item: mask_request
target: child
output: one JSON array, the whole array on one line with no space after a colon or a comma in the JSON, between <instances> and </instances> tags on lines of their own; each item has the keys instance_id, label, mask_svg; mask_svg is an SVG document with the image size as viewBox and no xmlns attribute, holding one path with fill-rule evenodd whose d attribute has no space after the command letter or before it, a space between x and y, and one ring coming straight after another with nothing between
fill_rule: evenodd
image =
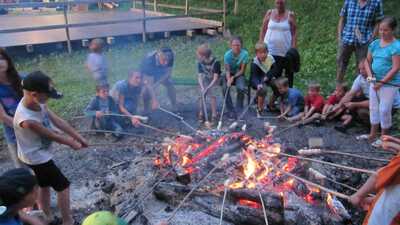
<instances>
[{"instance_id":1,"label":"child","mask_svg":"<svg viewBox=\"0 0 400 225\"><path fill-rule=\"evenodd\" d=\"M325 119L331 120L339 116L343 113L344 109L342 107L338 107L341 100L345 95L346 94L348 89L346 85L342 83L338 83L336 86L335 90L328 98L323 108L321 118L323 120L327 120Z\"/></svg>"},{"instance_id":2,"label":"child","mask_svg":"<svg viewBox=\"0 0 400 225\"><path fill-rule=\"evenodd\" d=\"M320 85L316 83L311 83L308 87L308 93L306 97L304 99L305 103L304 112L300 113L296 116L295 116L288 118L288 121L292 122L297 120L301 120L303 124L309 123L310 122L316 119L320 118L324 105L324 99L320 94Z\"/></svg>"},{"instance_id":3,"label":"child","mask_svg":"<svg viewBox=\"0 0 400 225\"><path fill-rule=\"evenodd\" d=\"M203 44L198 47L197 51L198 65L198 80L202 97L202 98L206 99L207 96L210 97L211 107L211 124L216 122L217 120L216 94L216 90L218 85L218 81L221 73L221 66L219 61L212 55L212 50L205 44ZM203 112L204 114L203 104L200 104L199 120L203 122Z\"/></svg>"},{"instance_id":4,"label":"child","mask_svg":"<svg viewBox=\"0 0 400 225\"><path fill-rule=\"evenodd\" d=\"M4 209L5 211L0 212L0 225L20 225L24 224L37 225L44 225L45 223L39 219L35 217L28 215L22 211L25 208L32 207L35 203L37 199L38 195L38 189L37 180L35 176L31 174L29 170L22 168L17 169L13 169L6 172L0 176L0 206L5 207Z\"/></svg>"},{"instance_id":5,"label":"child","mask_svg":"<svg viewBox=\"0 0 400 225\"><path fill-rule=\"evenodd\" d=\"M395 35L397 26L397 20L393 17L386 17L379 23L379 34L380 38L375 40L369 44L367 58L365 62L367 75L371 78L374 77L378 82L371 83L369 95L370 105L369 103L371 128L370 130L369 141L374 141L371 146L378 147L381 145L381 141L378 135L379 128L381 128L381 135L387 135L392 125L392 109L394 101L399 92L400 78L400 40L397 39ZM385 83L393 84L392 85L384 84Z\"/></svg>"},{"instance_id":6,"label":"child","mask_svg":"<svg viewBox=\"0 0 400 225\"><path fill-rule=\"evenodd\" d=\"M227 91L226 106L230 117L236 117L236 112L234 109L230 92L230 87L235 84L237 91L237 97L236 106L237 110L241 111L243 109L245 89L245 74L246 68L248 61L249 55L247 51L242 48L242 41L240 37L233 37L230 41L230 45L231 49L226 52L224 56L225 75L225 79L223 79L223 97Z\"/></svg>"},{"instance_id":7,"label":"child","mask_svg":"<svg viewBox=\"0 0 400 225\"><path fill-rule=\"evenodd\" d=\"M280 78L275 81L275 85L276 85L280 94L280 110L281 114L277 117L280 118L285 118L290 117L288 118L294 117L300 114L303 109L304 105L304 99L301 93L298 89L293 88L289 88L289 82L287 78L281 77L283 78Z\"/></svg>"},{"instance_id":8,"label":"child","mask_svg":"<svg viewBox=\"0 0 400 225\"><path fill-rule=\"evenodd\" d=\"M86 66L92 75L92 76L96 83L96 85L101 85L108 84L107 76L108 70L107 62L106 57L102 54L104 43L105 42L101 39L94 39L90 42L89 47L90 52L88 55L86 63Z\"/></svg>"},{"instance_id":9,"label":"child","mask_svg":"<svg viewBox=\"0 0 400 225\"><path fill-rule=\"evenodd\" d=\"M76 150L83 148L88 146L87 141L66 122L48 109L46 104L49 98L57 99L63 97L60 93L56 91L50 78L38 70L26 76L22 81L23 97L18 106L15 114L13 124L16 136L18 149L18 156L21 161L33 170L37 178L40 192L38 204L40 209L43 210L50 222L52 219L52 214L50 210L50 186L57 192L58 205L61 211L63 225L72 225L73 221L70 208L69 189L70 182L68 180L54 163L52 159L52 154L48 151L51 147L51 142L55 141L61 144L67 145ZM53 129L57 129L64 132L63 135Z\"/></svg>"},{"instance_id":10,"label":"child","mask_svg":"<svg viewBox=\"0 0 400 225\"><path fill-rule=\"evenodd\" d=\"M275 61L273 57L268 53L267 46L262 42L258 42L255 47L256 56L253 60L251 66L251 70L250 81L253 89L257 90L257 112L260 116L264 110L264 104L265 98L267 94L267 88L266 83L270 84L274 92L270 99L269 104L271 106L275 100L274 96L280 95L275 86L270 81L272 80L273 76L270 69L274 66Z\"/></svg>"},{"instance_id":11,"label":"child","mask_svg":"<svg viewBox=\"0 0 400 225\"><path fill-rule=\"evenodd\" d=\"M137 115L138 111L138 107L140 99L143 99L145 113L150 113L151 109L155 110L159 107L158 102L153 92L147 85L142 82L142 77L141 73L137 71L133 71L128 75L128 79L120 86L120 90L118 90L119 94L119 101L118 105L121 113L127 116L131 117L130 122L134 127L138 127L140 123L138 119L131 116Z\"/></svg>"},{"instance_id":12,"label":"child","mask_svg":"<svg viewBox=\"0 0 400 225\"><path fill-rule=\"evenodd\" d=\"M349 201L354 205L359 206L368 206L369 208L368 213L364 221L363 225L383 225L400 224L400 154L391 159L390 163L380 169L368 179L366 183L354 194L350 197ZM384 147L390 145L396 149L399 154L400 151L399 145L400 140L389 136L382 136L383 145ZM377 193L373 199L366 197L372 193Z\"/></svg>"},{"instance_id":13,"label":"child","mask_svg":"<svg viewBox=\"0 0 400 225\"><path fill-rule=\"evenodd\" d=\"M106 114L119 114L119 110L117 105L109 94L109 87L108 83L103 85L96 85L96 95L91 101L85 110L85 115L93 117L93 126L95 129L115 131L118 132L123 131L121 126L119 123L120 117L115 116ZM118 134L112 134L118 139L122 138L122 135Z\"/></svg>"}]
</instances>

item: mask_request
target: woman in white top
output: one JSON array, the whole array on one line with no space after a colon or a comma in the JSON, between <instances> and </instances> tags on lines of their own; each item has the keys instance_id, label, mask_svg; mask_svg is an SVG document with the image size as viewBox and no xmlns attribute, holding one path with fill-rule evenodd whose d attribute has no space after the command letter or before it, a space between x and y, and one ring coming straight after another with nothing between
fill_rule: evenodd
<instances>
[{"instance_id":1,"label":"woman in white top","mask_svg":"<svg viewBox=\"0 0 400 225\"><path fill-rule=\"evenodd\" d=\"M285 57L288 50L292 48L296 48L297 43L297 39L296 26L295 16L293 12L286 9L285 0L275 0L275 9L268 10L264 18L263 23L259 36L259 41L262 41L267 44L269 53L274 57L277 67L279 67L278 72L279 72L278 77L282 74L283 69L285 69L285 74L288 78L290 87L294 86L293 85L293 72L291 68L289 68L287 60Z\"/></svg>"}]
</instances>

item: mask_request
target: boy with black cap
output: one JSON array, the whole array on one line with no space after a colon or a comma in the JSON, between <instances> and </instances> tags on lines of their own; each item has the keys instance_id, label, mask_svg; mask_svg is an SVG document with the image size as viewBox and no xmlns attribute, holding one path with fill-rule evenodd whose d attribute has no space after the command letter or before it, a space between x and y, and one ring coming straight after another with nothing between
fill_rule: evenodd
<instances>
[{"instance_id":1,"label":"boy with black cap","mask_svg":"<svg viewBox=\"0 0 400 225\"><path fill-rule=\"evenodd\" d=\"M57 192L58 205L61 211L63 225L72 225L73 221L70 208L69 189L70 184L68 180L53 162L51 153L48 151L52 141L67 145L76 150L80 149L88 145L85 139L78 133L66 122L48 109L46 104L49 98L59 99L63 96L55 89L51 80L48 76L39 71L30 74L23 79L22 84L24 95L18 106L15 114L13 123L17 141L19 159L33 170L37 178L40 192L38 204L50 220L53 218L50 210L50 186ZM64 134L56 132L61 130Z\"/></svg>"}]
</instances>

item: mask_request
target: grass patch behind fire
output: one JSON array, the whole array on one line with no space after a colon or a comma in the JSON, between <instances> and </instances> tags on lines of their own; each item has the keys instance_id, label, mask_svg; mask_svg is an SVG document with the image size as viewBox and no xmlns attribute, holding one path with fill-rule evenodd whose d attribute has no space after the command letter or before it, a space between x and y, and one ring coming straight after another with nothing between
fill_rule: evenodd
<instances>
[{"instance_id":1,"label":"grass patch behind fire","mask_svg":"<svg viewBox=\"0 0 400 225\"><path fill-rule=\"evenodd\" d=\"M331 0L308 0L306 1L287 1L290 9L296 12L298 24L298 45L302 58L302 68L295 78L295 86L304 91L308 82L312 80L321 83L325 95L332 91L335 85L336 61L335 63L337 45L336 40L336 29L339 11L343 1ZM65 94L65 98L60 101L51 101L51 106L59 113L67 118L80 113L93 93L93 85L87 72L84 67L87 50L75 50L71 56L66 53L57 53L44 56L27 57L15 59L19 71L29 72L39 68L53 77L57 85ZM205 37L198 37L192 40L181 36L166 40L150 41L145 44L140 43L120 45L109 48L106 52L110 65L110 82L125 78L128 71L137 67L139 61L146 51L161 46L170 45L175 51L177 56L174 71L174 79L179 83L195 83L195 46L209 39ZM241 35L244 40L244 45L253 56L253 47L258 38L259 31L265 11L273 6L273 1L258 0L239 1L239 15L228 14L227 22L231 33ZM385 14L399 16L400 0L384 0L384 6ZM222 59L224 51L228 48L226 41L219 38L212 38L211 46L218 57ZM195 6L220 8L222 4L214 0L205 0L201 1L190 1ZM355 69L353 61L348 71L347 81L351 82ZM163 0L162 3L184 4L183 0ZM229 0L228 9L232 12L233 0Z\"/></svg>"}]
</instances>

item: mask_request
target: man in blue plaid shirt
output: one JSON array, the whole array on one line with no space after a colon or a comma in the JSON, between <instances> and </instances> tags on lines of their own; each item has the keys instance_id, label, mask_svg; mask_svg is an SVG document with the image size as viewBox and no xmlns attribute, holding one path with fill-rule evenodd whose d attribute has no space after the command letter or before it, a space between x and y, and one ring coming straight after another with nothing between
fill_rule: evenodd
<instances>
[{"instance_id":1,"label":"man in blue plaid shirt","mask_svg":"<svg viewBox=\"0 0 400 225\"><path fill-rule=\"evenodd\" d=\"M338 28L338 41L339 45L337 57L337 82L343 82L347 67L352 54L354 51L356 56L357 66L361 59L366 57L368 49L368 45L377 34L377 30L375 27L383 17L383 9L381 0L345 0L345 1L340 13L340 18Z\"/></svg>"}]
</instances>

